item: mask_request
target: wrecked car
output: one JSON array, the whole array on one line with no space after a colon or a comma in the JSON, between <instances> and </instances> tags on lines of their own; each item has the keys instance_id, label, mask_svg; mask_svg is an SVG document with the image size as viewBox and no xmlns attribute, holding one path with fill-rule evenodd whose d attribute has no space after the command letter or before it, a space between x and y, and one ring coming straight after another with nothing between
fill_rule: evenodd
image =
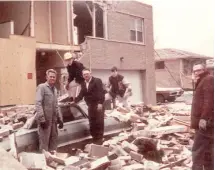
<instances>
[{"instance_id":1,"label":"wrecked car","mask_svg":"<svg viewBox=\"0 0 215 170\"><path fill-rule=\"evenodd\" d=\"M64 120L64 125L63 129L59 129L58 132L58 147L62 147L68 145L78 143L92 138L90 134L88 117L86 109L82 109L79 105L72 103L74 104L68 103L60 103L59 106L63 116ZM38 148L39 141L38 143L37 125L35 121L27 128L29 129L23 128L19 129L15 134L16 147L18 151L18 152L35 149L39 149ZM127 130L131 128L130 123L124 122L120 122L116 119L112 117L105 117L104 137L122 132L123 130ZM0 146L4 148L5 150L9 150L11 148L10 141L9 139L6 139L0 143Z\"/></svg>"},{"instance_id":2,"label":"wrecked car","mask_svg":"<svg viewBox=\"0 0 215 170\"><path fill-rule=\"evenodd\" d=\"M184 92L184 90L180 88L165 88L157 87L156 89L156 93L157 103L163 103L167 100L169 102L173 102L177 99L176 98L181 96Z\"/></svg>"}]
</instances>

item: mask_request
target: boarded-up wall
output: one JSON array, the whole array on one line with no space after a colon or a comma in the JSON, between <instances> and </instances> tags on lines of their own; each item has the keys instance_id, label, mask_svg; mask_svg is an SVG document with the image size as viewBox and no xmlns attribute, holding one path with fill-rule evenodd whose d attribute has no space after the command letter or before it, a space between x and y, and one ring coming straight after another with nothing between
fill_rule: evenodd
<instances>
[{"instance_id":1,"label":"boarded-up wall","mask_svg":"<svg viewBox=\"0 0 215 170\"><path fill-rule=\"evenodd\" d=\"M34 104L36 86L35 65L35 59L36 43L35 39L12 35L9 39L0 39L0 106L18 104Z\"/></svg>"}]
</instances>

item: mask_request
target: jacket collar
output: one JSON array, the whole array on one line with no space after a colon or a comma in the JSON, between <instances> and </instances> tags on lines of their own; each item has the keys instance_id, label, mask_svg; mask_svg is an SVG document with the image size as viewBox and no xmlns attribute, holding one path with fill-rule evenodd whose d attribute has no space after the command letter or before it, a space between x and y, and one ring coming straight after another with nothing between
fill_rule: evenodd
<instances>
[{"instance_id":1,"label":"jacket collar","mask_svg":"<svg viewBox=\"0 0 215 170\"><path fill-rule=\"evenodd\" d=\"M198 85L202 80L202 79L210 74L208 71L206 71L200 75L199 78L196 83L196 88Z\"/></svg>"}]
</instances>

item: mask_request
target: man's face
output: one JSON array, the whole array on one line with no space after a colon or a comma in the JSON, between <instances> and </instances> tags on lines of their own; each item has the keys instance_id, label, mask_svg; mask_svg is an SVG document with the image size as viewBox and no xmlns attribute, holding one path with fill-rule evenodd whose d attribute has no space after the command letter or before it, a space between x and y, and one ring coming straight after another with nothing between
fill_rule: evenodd
<instances>
[{"instance_id":1,"label":"man's face","mask_svg":"<svg viewBox=\"0 0 215 170\"><path fill-rule=\"evenodd\" d=\"M56 74L51 72L50 71L46 77L47 81L49 85L54 85L56 82Z\"/></svg>"},{"instance_id":2,"label":"man's face","mask_svg":"<svg viewBox=\"0 0 215 170\"><path fill-rule=\"evenodd\" d=\"M87 81L89 81L91 77L91 72L87 70L85 70L81 73L83 74L83 78Z\"/></svg>"},{"instance_id":3,"label":"man's face","mask_svg":"<svg viewBox=\"0 0 215 170\"><path fill-rule=\"evenodd\" d=\"M65 64L68 65L72 65L72 64L74 60L74 58L70 58L72 59L65 60Z\"/></svg>"},{"instance_id":4,"label":"man's face","mask_svg":"<svg viewBox=\"0 0 215 170\"><path fill-rule=\"evenodd\" d=\"M115 77L117 76L118 72L116 71L112 71L112 76Z\"/></svg>"},{"instance_id":5,"label":"man's face","mask_svg":"<svg viewBox=\"0 0 215 170\"><path fill-rule=\"evenodd\" d=\"M193 72L195 79L199 79L200 75L204 73L205 71L204 67L202 66L204 65L199 64L198 65L194 65L193 68Z\"/></svg>"}]
</instances>

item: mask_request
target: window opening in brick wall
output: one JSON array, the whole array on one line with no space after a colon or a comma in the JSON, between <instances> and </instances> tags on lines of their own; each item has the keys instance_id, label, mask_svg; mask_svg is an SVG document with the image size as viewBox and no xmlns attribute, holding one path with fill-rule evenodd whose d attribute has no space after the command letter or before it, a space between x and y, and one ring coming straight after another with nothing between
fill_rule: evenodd
<instances>
[{"instance_id":1,"label":"window opening in brick wall","mask_svg":"<svg viewBox=\"0 0 215 170\"><path fill-rule=\"evenodd\" d=\"M159 61L161 62L156 62L155 65L155 69L164 69L165 68L165 64L164 61Z\"/></svg>"},{"instance_id":2,"label":"window opening in brick wall","mask_svg":"<svg viewBox=\"0 0 215 170\"><path fill-rule=\"evenodd\" d=\"M141 43L145 41L143 41L144 39L144 20L140 18L136 18L131 21L130 30L130 40L134 42L141 42Z\"/></svg>"}]
</instances>

